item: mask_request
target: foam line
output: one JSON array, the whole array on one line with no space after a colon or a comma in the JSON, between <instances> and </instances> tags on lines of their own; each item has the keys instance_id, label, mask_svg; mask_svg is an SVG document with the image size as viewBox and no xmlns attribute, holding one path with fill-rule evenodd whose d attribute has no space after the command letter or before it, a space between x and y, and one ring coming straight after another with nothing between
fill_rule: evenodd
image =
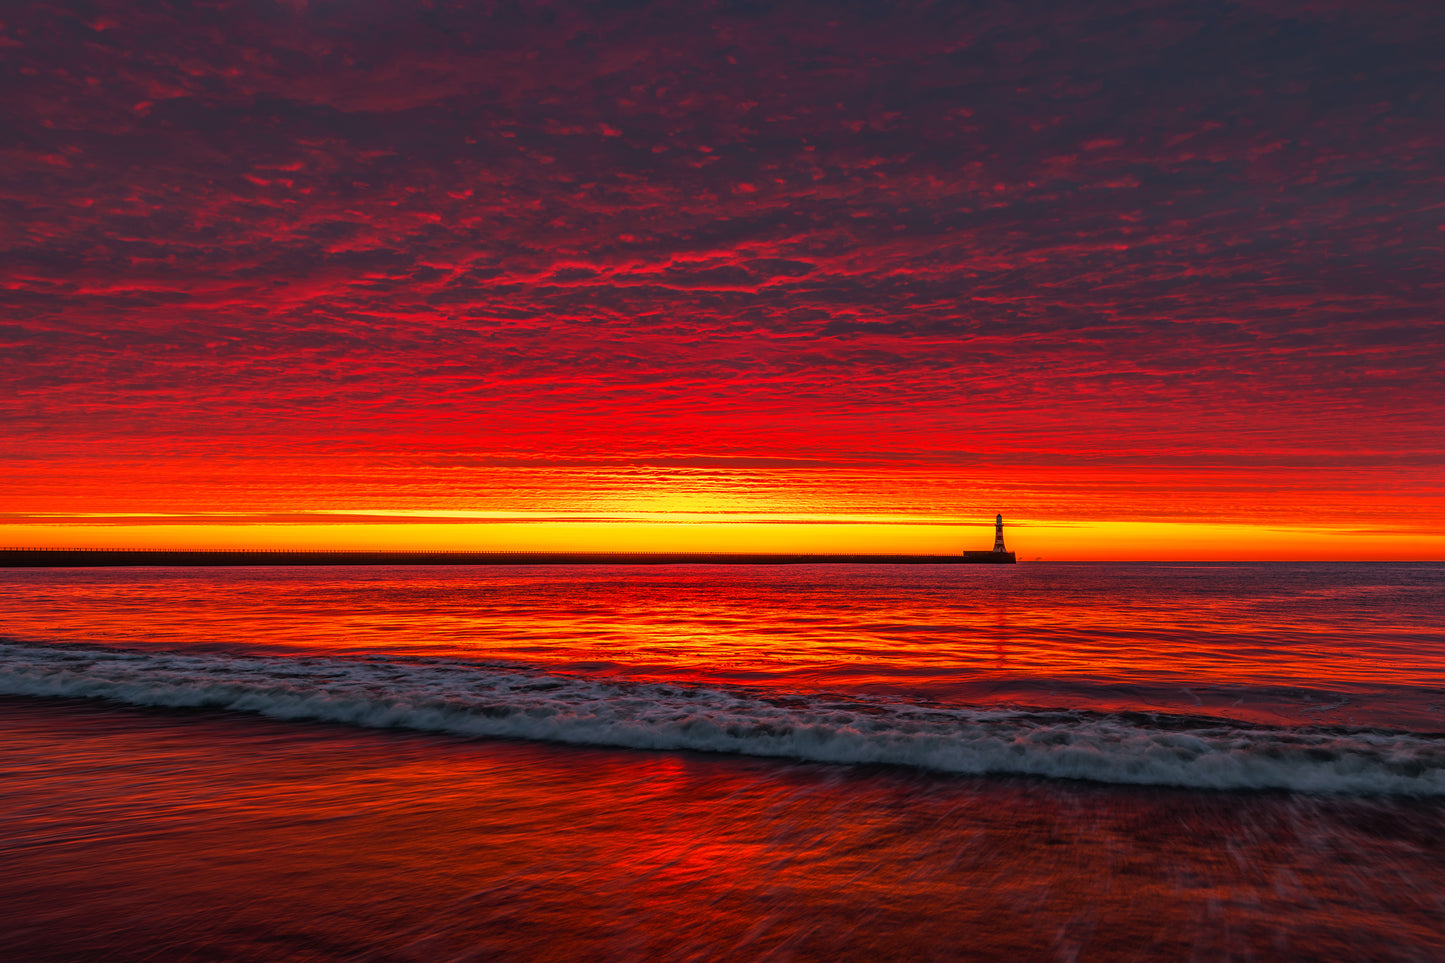
<instances>
[{"instance_id":1,"label":"foam line","mask_svg":"<svg viewBox=\"0 0 1445 963\"><path fill-rule=\"evenodd\" d=\"M204 707L261 714L272 718L642 749L713 751L841 764L883 763L958 774L1014 774L1126 784L1234 790L1284 790L1316 793L1445 796L1445 739L1393 731L1251 725L1224 720L1077 711L1028 711L950 706L854 697L788 694L739 686L667 684L578 677L461 661L430 659L372 660L157 653L5 643L0 644L0 694L103 699L139 706Z\"/></svg>"}]
</instances>

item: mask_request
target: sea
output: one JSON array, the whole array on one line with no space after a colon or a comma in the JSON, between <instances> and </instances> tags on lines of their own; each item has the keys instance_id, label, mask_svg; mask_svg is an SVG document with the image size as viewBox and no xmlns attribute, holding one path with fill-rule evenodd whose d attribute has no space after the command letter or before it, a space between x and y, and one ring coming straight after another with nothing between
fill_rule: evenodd
<instances>
[{"instance_id":1,"label":"sea","mask_svg":"<svg viewBox=\"0 0 1445 963\"><path fill-rule=\"evenodd\" d=\"M1445 564L1017 564L1013 565L663 565L0 569L0 956L7 960L385 961L1445 960Z\"/></svg>"}]
</instances>

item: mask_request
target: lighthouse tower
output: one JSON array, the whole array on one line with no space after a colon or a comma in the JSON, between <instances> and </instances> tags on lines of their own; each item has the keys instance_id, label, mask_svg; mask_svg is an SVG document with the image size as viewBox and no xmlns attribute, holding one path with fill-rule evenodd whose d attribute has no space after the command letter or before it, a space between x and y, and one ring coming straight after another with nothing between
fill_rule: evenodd
<instances>
[{"instance_id":1,"label":"lighthouse tower","mask_svg":"<svg viewBox=\"0 0 1445 963\"><path fill-rule=\"evenodd\" d=\"M961 558L955 560L967 563L1003 563L1012 564L1017 561L1014 553L1006 549L1003 536L1003 523L1002 514L997 514L995 521L995 541L991 551L964 551Z\"/></svg>"}]
</instances>

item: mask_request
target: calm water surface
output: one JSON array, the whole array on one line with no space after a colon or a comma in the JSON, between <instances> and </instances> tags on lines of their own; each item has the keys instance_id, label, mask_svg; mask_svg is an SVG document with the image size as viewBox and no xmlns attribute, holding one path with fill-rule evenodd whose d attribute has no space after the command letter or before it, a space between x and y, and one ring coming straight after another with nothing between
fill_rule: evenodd
<instances>
[{"instance_id":1,"label":"calm water surface","mask_svg":"<svg viewBox=\"0 0 1445 963\"><path fill-rule=\"evenodd\" d=\"M13 570L0 575L0 945L32 959L249 959L1439 959L1445 908L1445 565L1063 565L1004 567L337 568Z\"/></svg>"}]
</instances>

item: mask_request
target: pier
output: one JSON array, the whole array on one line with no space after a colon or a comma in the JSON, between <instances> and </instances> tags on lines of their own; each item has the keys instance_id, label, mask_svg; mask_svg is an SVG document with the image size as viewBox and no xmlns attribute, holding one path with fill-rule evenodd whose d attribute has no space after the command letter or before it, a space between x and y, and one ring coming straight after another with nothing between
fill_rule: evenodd
<instances>
[{"instance_id":1,"label":"pier","mask_svg":"<svg viewBox=\"0 0 1445 963\"><path fill-rule=\"evenodd\" d=\"M590 552L346 551L233 550L51 549L16 548L0 550L0 568L39 568L179 566L348 566L489 565L665 565L688 564L739 565L844 564L960 564L1014 562L1011 552L1005 559L992 552L966 552L954 555L901 554L719 553L666 552Z\"/></svg>"}]
</instances>

